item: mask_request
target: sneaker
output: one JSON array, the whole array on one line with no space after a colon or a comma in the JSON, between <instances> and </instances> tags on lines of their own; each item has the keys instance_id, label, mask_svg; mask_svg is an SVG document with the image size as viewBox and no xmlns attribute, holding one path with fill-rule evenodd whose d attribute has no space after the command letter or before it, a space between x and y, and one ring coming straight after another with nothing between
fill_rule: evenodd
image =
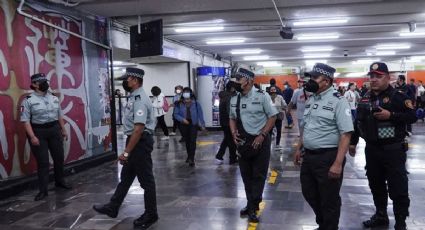
<instances>
[{"instance_id":1,"label":"sneaker","mask_svg":"<svg viewBox=\"0 0 425 230\"><path fill-rule=\"evenodd\" d=\"M160 140L169 140L169 136L163 136L165 137L161 137Z\"/></svg>"},{"instance_id":2,"label":"sneaker","mask_svg":"<svg viewBox=\"0 0 425 230\"><path fill-rule=\"evenodd\" d=\"M222 165L224 160L222 159L216 158L215 160L217 165Z\"/></svg>"},{"instance_id":3,"label":"sneaker","mask_svg":"<svg viewBox=\"0 0 425 230\"><path fill-rule=\"evenodd\" d=\"M175 132L171 132L170 131L169 136L176 136L176 133Z\"/></svg>"}]
</instances>

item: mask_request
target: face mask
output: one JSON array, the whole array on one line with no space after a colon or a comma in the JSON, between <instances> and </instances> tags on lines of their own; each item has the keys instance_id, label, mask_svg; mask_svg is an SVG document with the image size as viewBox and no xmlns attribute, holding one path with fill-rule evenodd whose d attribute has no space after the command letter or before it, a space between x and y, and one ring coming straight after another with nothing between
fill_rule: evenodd
<instances>
[{"instance_id":1,"label":"face mask","mask_svg":"<svg viewBox=\"0 0 425 230\"><path fill-rule=\"evenodd\" d=\"M189 99L191 96L192 95L188 92L184 92L186 93L183 93L183 98L185 99Z\"/></svg>"},{"instance_id":2,"label":"face mask","mask_svg":"<svg viewBox=\"0 0 425 230\"><path fill-rule=\"evenodd\" d=\"M319 90L319 84L315 81L311 79L304 85L306 91L310 92L315 93Z\"/></svg>"},{"instance_id":3,"label":"face mask","mask_svg":"<svg viewBox=\"0 0 425 230\"><path fill-rule=\"evenodd\" d=\"M242 93L240 92L244 92L243 91L241 83L236 83L235 81L234 86L234 87L236 91Z\"/></svg>"},{"instance_id":4,"label":"face mask","mask_svg":"<svg viewBox=\"0 0 425 230\"><path fill-rule=\"evenodd\" d=\"M284 85L284 88L287 89L288 87L288 85Z\"/></svg>"},{"instance_id":5,"label":"face mask","mask_svg":"<svg viewBox=\"0 0 425 230\"><path fill-rule=\"evenodd\" d=\"M130 92L133 90L131 89L133 88L129 87L128 82L127 80L124 80L122 84L123 87L125 91Z\"/></svg>"},{"instance_id":6,"label":"face mask","mask_svg":"<svg viewBox=\"0 0 425 230\"><path fill-rule=\"evenodd\" d=\"M48 82L46 81L39 83L39 90L43 92L46 92L48 90L49 86Z\"/></svg>"},{"instance_id":7,"label":"face mask","mask_svg":"<svg viewBox=\"0 0 425 230\"><path fill-rule=\"evenodd\" d=\"M181 94L181 90L177 89L179 90L176 90L176 94Z\"/></svg>"}]
</instances>

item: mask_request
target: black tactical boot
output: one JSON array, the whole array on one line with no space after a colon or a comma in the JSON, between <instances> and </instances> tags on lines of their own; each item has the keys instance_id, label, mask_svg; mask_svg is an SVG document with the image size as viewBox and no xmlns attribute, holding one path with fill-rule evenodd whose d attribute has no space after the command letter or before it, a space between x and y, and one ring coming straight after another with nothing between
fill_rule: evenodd
<instances>
[{"instance_id":1,"label":"black tactical boot","mask_svg":"<svg viewBox=\"0 0 425 230\"><path fill-rule=\"evenodd\" d=\"M388 216L386 212L377 212L377 213L373 215L370 219L363 222L363 226L366 228L372 228L384 226L388 226L389 225L389 221Z\"/></svg>"},{"instance_id":2,"label":"black tactical boot","mask_svg":"<svg viewBox=\"0 0 425 230\"><path fill-rule=\"evenodd\" d=\"M396 222L394 227L395 229L396 230L406 230L407 228L405 220L406 220L406 216L402 215L396 215L395 218L395 222Z\"/></svg>"}]
</instances>

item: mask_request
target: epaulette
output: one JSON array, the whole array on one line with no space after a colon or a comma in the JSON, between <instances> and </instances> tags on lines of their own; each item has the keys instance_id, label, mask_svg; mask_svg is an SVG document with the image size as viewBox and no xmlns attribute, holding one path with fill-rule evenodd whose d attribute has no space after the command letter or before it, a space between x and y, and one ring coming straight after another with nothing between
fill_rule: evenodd
<instances>
[{"instance_id":1,"label":"epaulette","mask_svg":"<svg viewBox=\"0 0 425 230\"><path fill-rule=\"evenodd\" d=\"M51 92L52 95L58 97L57 93Z\"/></svg>"},{"instance_id":2,"label":"epaulette","mask_svg":"<svg viewBox=\"0 0 425 230\"><path fill-rule=\"evenodd\" d=\"M334 92L333 95L334 96L340 99L341 98L342 98L341 94L338 92Z\"/></svg>"},{"instance_id":3,"label":"epaulette","mask_svg":"<svg viewBox=\"0 0 425 230\"><path fill-rule=\"evenodd\" d=\"M26 98L27 99L31 98L31 95L27 95Z\"/></svg>"},{"instance_id":4,"label":"epaulette","mask_svg":"<svg viewBox=\"0 0 425 230\"><path fill-rule=\"evenodd\" d=\"M260 93L264 94L264 91L260 89L258 89L257 92Z\"/></svg>"},{"instance_id":5,"label":"epaulette","mask_svg":"<svg viewBox=\"0 0 425 230\"><path fill-rule=\"evenodd\" d=\"M141 100L141 96L140 95L136 95L135 98L135 100Z\"/></svg>"}]
</instances>

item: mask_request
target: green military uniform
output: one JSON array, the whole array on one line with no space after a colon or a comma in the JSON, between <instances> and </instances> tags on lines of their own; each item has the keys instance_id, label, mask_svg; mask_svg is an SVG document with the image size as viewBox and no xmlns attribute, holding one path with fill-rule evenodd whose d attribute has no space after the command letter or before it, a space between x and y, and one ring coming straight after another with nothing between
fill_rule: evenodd
<instances>
[{"instance_id":1,"label":"green military uniform","mask_svg":"<svg viewBox=\"0 0 425 230\"><path fill-rule=\"evenodd\" d=\"M244 139L246 143L239 146L238 149L240 155L239 164L242 178L244 183L247 200L247 207L241 211L242 216L248 214L250 221L258 221L254 211L259 209L259 204L262 200L262 195L268 170L270 157L270 149L271 139L269 134L261 134L261 130L265 127L268 119L279 113L274 106L269 95L253 87L245 96L241 93L231 98L230 104L230 111L229 118L237 121L237 127L240 138ZM254 74L247 70L241 69L236 74L236 78L241 78L254 79ZM264 139L261 146L255 150L251 145L254 138L259 135L263 135Z\"/></svg>"},{"instance_id":2,"label":"green military uniform","mask_svg":"<svg viewBox=\"0 0 425 230\"><path fill-rule=\"evenodd\" d=\"M312 208L316 215L316 221L320 229L334 230L338 230L341 202L341 198L339 194L342 182L345 159L342 165L341 177L337 179L329 178L329 171L336 159L338 151L338 145L342 134L354 131L350 108L347 100L334 90L332 86L317 95L314 91L319 89L318 83L313 79L322 78L332 79L335 69L325 64L317 63L311 72L305 74L312 79L305 85L307 91L311 90L314 94L310 96L306 103L303 119L303 144L305 151L301 168L300 177L303 196Z\"/></svg>"},{"instance_id":3,"label":"green military uniform","mask_svg":"<svg viewBox=\"0 0 425 230\"><path fill-rule=\"evenodd\" d=\"M31 76L32 83L46 84L46 92L34 92L27 96L23 101L20 108L20 121L26 123L30 123L35 136L36 136L39 141L40 145L33 145L31 141L29 141L32 153L33 153L37 161L37 170L40 193L36 196L36 200L42 199L45 196L47 196L47 192L49 180L49 150L54 164L54 173L56 184L56 186L69 188L64 184L64 158L63 139L60 125L58 121L63 115L60 105L59 98L47 90L49 86L48 85L47 80L44 74L41 73Z\"/></svg>"},{"instance_id":4,"label":"green military uniform","mask_svg":"<svg viewBox=\"0 0 425 230\"><path fill-rule=\"evenodd\" d=\"M134 123L140 123L145 124L145 131L153 135L153 130L155 129L156 121L155 117L154 117L152 104L142 87L138 88L138 89L131 93L126 106L125 109L123 125L124 129L124 135L131 135L134 129Z\"/></svg>"}]
</instances>

